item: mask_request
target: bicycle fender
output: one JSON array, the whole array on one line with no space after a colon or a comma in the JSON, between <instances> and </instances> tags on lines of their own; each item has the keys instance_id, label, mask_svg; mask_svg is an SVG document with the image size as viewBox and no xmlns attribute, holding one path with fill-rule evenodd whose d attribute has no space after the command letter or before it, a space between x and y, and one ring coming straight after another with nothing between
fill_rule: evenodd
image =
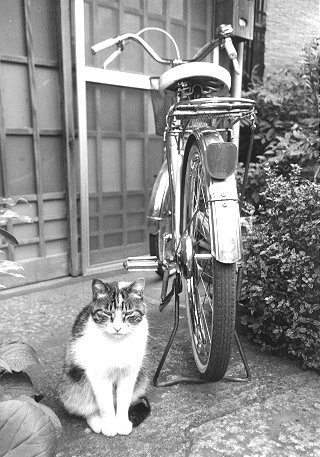
<instances>
[{"instance_id":1,"label":"bicycle fender","mask_svg":"<svg viewBox=\"0 0 320 457\"><path fill-rule=\"evenodd\" d=\"M149 203L147 221L147 229L148 233L153 234L157 234L159 230L161 220L160 215L162 204L169 187L169 181L167 161L165 160L162 165L158 174L155 182L153 187L151 197Z\"/></svg>"},{"instance_id":2,"label":"bicycle fender","mask_svg":"<svg viewBox=\"0 0 320 457\"><path fill-rule=\"evenodd\" d=\"M225 143L219 132L206 128L194 130L187 140L186 151L190 140L195 138L203 155L207 172L210 177L210 184L209 188L212 211L213 253L216 259L222 263L235 263L241 259L241 236L239 206L235 175L237 148L229 143ZM220 159L220 151L226 155L230 153L230 160ZM215 165L218 161L218 166L216 170ZM224 145L228 145L223 152Z\"/></svg>"},{"instance_id":3,"label":"bicycle fender","mask_svg":"<svg viewBox=\"0 0 320 457\"><path fill-rule=\"evenodd\" d=\"M223 263L235 263L241 259L241 236L240 219L238 199L235 176L234 174L223 180L211 180L209 191L212 208L212 219L214 239L213 242L213 249L216 259Z\"/></svg>"}]
</instances>

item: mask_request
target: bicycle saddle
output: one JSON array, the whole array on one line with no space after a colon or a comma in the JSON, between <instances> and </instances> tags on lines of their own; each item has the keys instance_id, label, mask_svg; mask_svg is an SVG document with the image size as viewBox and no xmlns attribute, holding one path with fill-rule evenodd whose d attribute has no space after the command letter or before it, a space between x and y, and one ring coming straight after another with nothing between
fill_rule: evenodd
<instances>
[{"instance_id":1,"label":"bicycle saddle","mask_svg":"<svg viewBox=\"0 0 320 457\"><path fill-rule=\"evenodd\" d=\"M229 92L231 85L231 77L229 72L223 67L219 65L207 62L189 62L191 63L182 64L168 70L162 74L159 80L159 92L163 95L165 91L170 91L177 92L179 82L185 81L192 84L209 85L216 87L217 95L221 96L225 95Z\"/></svg>"}]
</instances>

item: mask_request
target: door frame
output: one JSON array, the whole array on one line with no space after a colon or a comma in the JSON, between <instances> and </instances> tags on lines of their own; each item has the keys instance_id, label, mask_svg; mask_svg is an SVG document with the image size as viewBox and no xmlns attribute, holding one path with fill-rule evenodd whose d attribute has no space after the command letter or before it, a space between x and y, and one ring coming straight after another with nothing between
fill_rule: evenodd
<instances>
[{"instance_id":1,"label":"door frame","mask_svg":"<svg viewBox=\"0 0 320 457\"><path fill-rule=\"evenodd\" d=\"M77 85L77 101L78 107L77 111L78 123L79 156L80 170L80 203L81 267L83 275L88 275L105 272L118 268L122 265L122 261L108 262L103 264L95 265L90 264L89 210L88 166L87 122L86 82L92 83L118 86L122 87L139 89L150 90L150 83L149 76L112 70L106 70L98 68L86 66L85 61L85 15L84 0L75 0L74 8L75 28L76 83Z\"/></svg>"}]
</instances>

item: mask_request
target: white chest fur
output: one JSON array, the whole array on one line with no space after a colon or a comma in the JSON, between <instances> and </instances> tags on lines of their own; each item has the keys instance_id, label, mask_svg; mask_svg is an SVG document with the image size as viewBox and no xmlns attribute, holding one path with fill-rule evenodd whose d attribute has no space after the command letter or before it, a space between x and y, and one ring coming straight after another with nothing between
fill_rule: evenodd
<instances>
[{"instance_id":1,"label":"white chest fur","mask_svg":"<svg viewBox=\"0 0 320 457\"><path fill-rule=\"evenodd\" d=\"M109 374L118 370L134 371L138 371L142 363L145 351L148 333L148 326L146 318L141 322L138 327L134 329L133 333L121 336L104 334L90 317L83 336L74 342L72 350L75 361L82 367L91 372L104 376Z\"/></svg>"}]
</instances>

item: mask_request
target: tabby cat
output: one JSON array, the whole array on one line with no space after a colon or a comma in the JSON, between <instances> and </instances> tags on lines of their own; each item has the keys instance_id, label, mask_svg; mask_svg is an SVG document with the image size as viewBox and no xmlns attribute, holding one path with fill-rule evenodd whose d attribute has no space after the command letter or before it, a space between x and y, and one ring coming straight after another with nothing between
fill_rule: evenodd
<instances>
[{"instance_id":1,"label":"tabby cat","mask_svg":"<svg viewBox=\"0 0 320 457\"><path fill-rule=\"evenodd\" d=\"M70 413L79 416L84 417L92 430L97 433L102 433L107 436L124 435L131 433L133 426L139 425L150 413L150 405L145 396L148 380L143 364L145 358L148 333L148 323L146 317L146 307L143 299L144 279L138 279L132 283L119 282L107 283L95 278L92 283L93 301L82 309L75 322L67 346L64 368L59 386L59 397L66 410Z\"/></svg>"}]
</instances>

